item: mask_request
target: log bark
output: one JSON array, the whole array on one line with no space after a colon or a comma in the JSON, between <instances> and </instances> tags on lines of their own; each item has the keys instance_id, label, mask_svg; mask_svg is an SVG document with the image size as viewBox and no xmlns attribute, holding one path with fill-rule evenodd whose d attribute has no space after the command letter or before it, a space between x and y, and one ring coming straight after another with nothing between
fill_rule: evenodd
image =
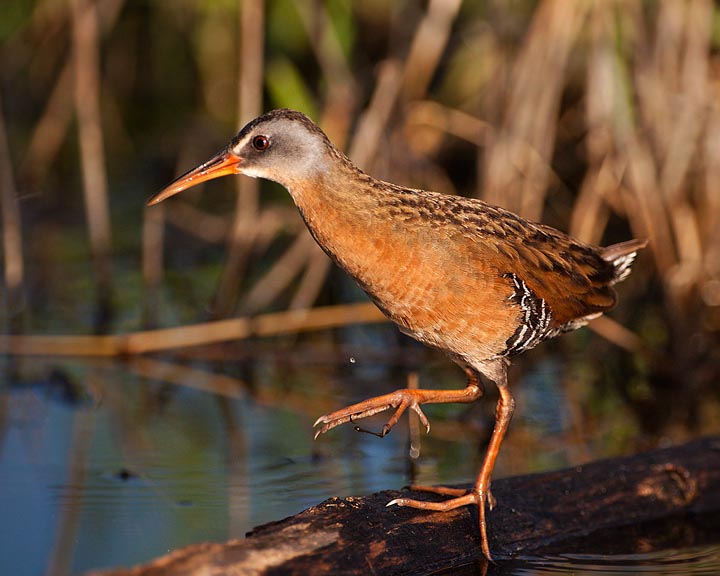
<instances>
[{"instance_id":1,"label":"log bark","mask_svg":"<svg viewBox=\"0 0 720 576\"><path fill-rule=\"evenodd\" d=\"M720 435L630 457L603 460L563 470L496 480L492 485L497 507L488 514L490 545L496 564L489 565L492 573L516 555L589 552L599 554L642 552L660 548L685 546L720 540ZM256 528L242 540L192 545L135 568L102 571L103 576L152 576L214 574L285 575L328 574L400 574L479 573L487 567L480 552L476 508L465 508L445 513L434 513L385 505L402 493L395 491L384 491L364 497L333 498L284 520ZM430 499L436 496L419 492L411 496Z\"/></svg>"}]
</instances>

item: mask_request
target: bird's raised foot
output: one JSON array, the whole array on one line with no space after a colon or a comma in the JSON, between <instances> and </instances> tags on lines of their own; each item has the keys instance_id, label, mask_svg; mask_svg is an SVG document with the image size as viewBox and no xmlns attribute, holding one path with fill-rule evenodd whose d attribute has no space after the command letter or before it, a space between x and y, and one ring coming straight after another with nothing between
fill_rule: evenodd
<instances>
[{"instance_id":1,"label":"bird's raised foot","mask_svg":"<svg viewBox=\"0 0 720 576\"><path fill-rule=\"evenodd\" d=\"M442 487L420 486L411 486L410 490L421 491L454 497L440 502L417 500L406 498L396 498L387 503L387 507L395 505L425 510L445 512L469 505L478 505L479 526L482 551L488 560L492 560L487 535L487 527L485 515L485 504L487 503L492 510L495 504L495 500L488 490L474 489L470 491L461 489Z\"/></svg>"},{"instance_id":2,"label":"bird's raised foot","mask_svg":"<svg viewBox=\"0 0 720 576\"><path fill-rule=\"evenodd\" d=\"M401 389L392 393L372 398L322 416L314 423L313 427L322 426L315 432L315 439L335 427L348 422L353 422L393 408L396 410L383 427L381 431L377 433L368 431L356 426L356 431L369 432L380 437L385 436L399 420L402 415L408 408L416 412L420 420L428 433L430 428L429 422L419 405L427 400L426 396L428 391L407 389Z\"/></svg>"}]
</instances>

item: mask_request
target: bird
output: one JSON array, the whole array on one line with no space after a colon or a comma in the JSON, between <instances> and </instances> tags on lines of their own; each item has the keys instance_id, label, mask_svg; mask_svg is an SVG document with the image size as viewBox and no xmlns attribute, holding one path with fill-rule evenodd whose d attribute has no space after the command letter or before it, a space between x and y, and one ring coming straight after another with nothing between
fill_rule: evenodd
<instances>
[{"instance_id":1,"label":"bird","mask_svg":"<svg viewBox=\"0 0 720 576\"><path fill-rule=\"evenodd\" d=\"M618 296L613 286L628 276L638 251L646 246L647 240L633 239L606 247L593 247L549 226L533 222L478 199L404 187L372 177L353 164L311 119L297 110L277 109L264 114L246 124L225 148L200 165L183 174L147 201L152 206L190 187L221 176L238 174L277 182L288 190L314 240L341 269L354 279L374 303L404 334L445 353L465 371L466 387L457 390L399 389L321 416L315 423L317 437L340 425L389 410L391 414L378 436L386 436L407 409L415 412L429 433L430 424L420 406L435 403L472 403L484 395L483 377L494 383L499 392L492 435L472 490L427 486L412 487L447 497L439 502L398 497L387 504L442 512L475 504L483 556L492 561L485 512L496 504L490 490L493 469L516 405L508 386L508 366L514 357L559 334L579 328L615 306Z\"/></svg>"}]
</instances>

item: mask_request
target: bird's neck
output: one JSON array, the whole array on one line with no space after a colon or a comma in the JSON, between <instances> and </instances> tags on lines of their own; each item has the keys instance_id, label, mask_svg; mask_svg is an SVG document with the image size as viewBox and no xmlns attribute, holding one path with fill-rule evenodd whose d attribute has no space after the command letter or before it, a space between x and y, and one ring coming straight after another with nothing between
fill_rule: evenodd
<instances>
[{"instance_id":1,"label":"bird's neck","mask_svg":"<svg viewBox=\"0 0 720 576\"><path fill-rule=\"evenodd\" d=\"M379 198L381 187L379 182L350 165L340 165L311 179L290 184L288 188L311 233L320 246L345 270L362 283L368 263L387 230L388 222L378 208L381 203Z\"/></svg>"}]
</instances>

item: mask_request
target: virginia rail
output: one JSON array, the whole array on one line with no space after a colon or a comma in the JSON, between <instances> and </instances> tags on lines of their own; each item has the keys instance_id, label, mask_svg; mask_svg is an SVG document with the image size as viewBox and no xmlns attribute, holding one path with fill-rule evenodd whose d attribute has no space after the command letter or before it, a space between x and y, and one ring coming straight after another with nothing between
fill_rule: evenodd
<instances>
[{"instance_id":1,"label":"virginia rail","mask_svg":"<svg viewBox=\"0 0 720 576\"><path fill-rule=\"evenodd\" d=\"M506 380L510 358L558 334L578 328L615 305L617 298L613 285L627 277L636 254L647 242L635 239L603 248L588 246L551 227L530 222L510 212L475 199L411 189L375 179L357 168L307 116L285 109L270 112L248 123L226 148L201 165L181 176L147 202L152 205L201 182L231 173L274 180L287 188L311 233L323 250L362 287L375 304L405 333L427 345L443 351L465 371L468 385L462 390L401 389L319 417L316 437L339 425L394 408L380 435L388 433L407 409L414 410L429 432L429 423L420 406L429 403L470 403L484 395L480 374L493 381L499 389L494 428L479 475L472 491L431 487L419 488L451 497L441 503L399 498L387 504L442 511L473 504L478 506L482 551L490 559L485 516L485 505L493 506L489 480L515 405Z\"/></svg>"}]
</instances>

